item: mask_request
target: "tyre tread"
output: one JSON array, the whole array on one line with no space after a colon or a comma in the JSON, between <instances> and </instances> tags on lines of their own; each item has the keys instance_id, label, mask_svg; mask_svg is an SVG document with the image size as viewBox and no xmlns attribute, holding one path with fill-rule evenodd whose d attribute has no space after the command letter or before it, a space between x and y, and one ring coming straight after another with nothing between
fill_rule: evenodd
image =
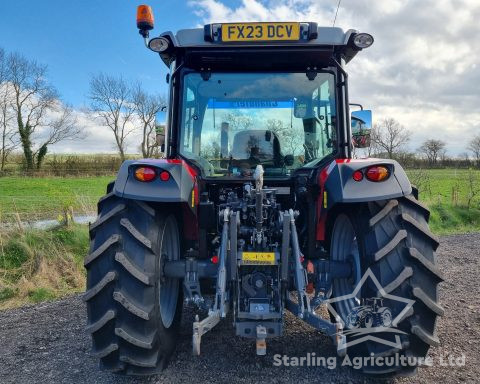
<instances>
[{"instance_id":1,"label":"tyre tread","mask_svg":"<svg viewBox=\"0 0 480 384\"><path fill-rule=\"evenodd\" d=\"M118 242L121 240L121 236L117 234L113 234L103 243L94 251L85 257L84 262L84 267L88 267L90 263L96 259L104 253L109 247Z\"/></svg>"},{"instance_id":2,"label":"tyre tread","mask_svg":"<svg viewBox=\"0 0 480 384\"><path fill-rule=\"evenodd\" d=\"M444 310L436 301L432 299L419 287L414 287L412 292L415 297L425 304L431 311L435 312L438 316L443 316L444 312Z\"/></svg>"},{"instance_id":3,"label":"tyre tread","mask_svg":"<svg viewBox=\"0 0 480 384\"><path fill-rule=\"evenodd\" d=\"M110 271L93 287L91 288L83 294L83 301L86 302L90 300L103 290L107 285L117 279L117 273L114 271Z\"/></svg>"},{"instance_id":4,"label":"tyre tread","mask_svg":"<svg viewBox=\"0 0 480 384\"><path fill-rule=\"evenodd\" d=\"M128 311L132 314L144 320L149 320L150 318L150 312L152 311L146 311L139 306L135 304L129 299L121 292L116 290L113 294L113 299L118 302Z\"/></svg>"},{"instance_id":5,"label":"tyre tread","mask_svg":"<svg viewBox=\"0 0 480 384\"><path fill-rule=\"evenodd\" d=\"M374 254L374 260L377 262L390 253L394 250L401 241L407 237L407 231L402 229L403 230L399 230L396 234L390 241Z\"/></svg>"},{"instance_id":6,"label":"tyre tread","mask_svg":"<svg viewBox=\"0 0 480 384\"><path fill-rule=\"evenodd\" d=\"M114 343L112 343L100 350L93 351L93 355L98 358L104 358L114 352L118 350L118 344Z\"/></svg>"},{"instance_id":7,"label":"tyre tread","mask_svg":"<svg viewBox=\"0 0 480 384\"><path fill-rule=\"evenodd\" d=\"M379 222L389 215L389 214L394 208L398 206L398 201L396 200L390 200L378 213L369 220L369 227L373 227Z\"/></svg>"},{"instance_id":8,"label":"tyre tread","mask_svg":"<svg viewBox=\"0 0 480 384\"><path fill-rule=\"evenodd\" d=\"M134 336L129 333L124 329L119 327L120 328L115 328L115 334L120 337L127 342L137 347L143 348L146 349L152 349L152 347L155 337L155 333L151 335L150 339L143 340L138 337Z\"/></svg>"},{"instance_id":9,"label":"tyre tread","mask_svg":"<svg viewBox=\"0 0 480 384\"><path fill-rule=\"evenodd\" d=\"M131 223L129 219L125 218L120 219L120 225L127 229L127 230L130 234L131 235L144 246L151 251L152 249L152 245L150 240L146 237Z\"/></svg>"},{"instance_id":10,"label":"tyre tread","mask_svg":"<svg viewBox=\"0 0 480 384\"><path fill-rule=\"evenodd\" d=\"M128 258L124 252L117 252L115 255L115 260L125 268L125 270L138 280L146 285L152 285L150 277L145 273Z\"/></svg>"},{"instance_id":11,"label":"tyre tread","mask_svg":"<svg viewBox=\"0 0 480 384\"><path fill-rule=\"evenodd\" d=\"M416 248L410 247L408 253L409 251L409 256L417 261L426 269L431 273L440 281L444 281L444 278L442 272L435 265L419 252Z\"/></svg>"},{"instance_id":12,"label":"tyre tread","mask_svg":"<svg viewBox=\"0 0 480 384\"><path fill-rule=\"evenodd\" d=\"M407 213L402 213L401 217L402 217L403 221L407 223L415 229L419 231L421 233L427 238L428 238L435 250L437 249L439 244L439 239L428 229L429 228L424 226L409 214Z\"/></svg>"},{"instance_id":13,"label":"tyre tread","mask_svg":"<svg viewBox=\"0 0 480 384\"><path fill-rule=\"evenodd\" d=\"M413 275L413 269L410 267L405 267L399 275L387 285L383 287L383 291L388 294L392 292L394 290L399 287L409 278ZM379 291L378 294L381 294L381 291Z\"/></svg>"},{"instance_id":14,"label":"tyre tread","mask_svg":"<svg viewBox=\"0 0 480 384\"><path fill-rule=\"evenodd\" d=\"M100 319L86 326L86 332L92 334L96 332L106 325L108 322L116 317L116 313L112 310L108 310Z\"/></svg>"},{"instance_id":15,"label":"tyre tread","mask_svg":"<svg viewBox=\"0 0 480 384\"><path fill-rule=\"evenodd\" d=\"M90 232L94 232L99 226L105 223L109 220L111 219L119 213L125 210L126 206L125 204L119 204L106 213L99 216L95 222L90 225Z\"/></svg>"}]
</instances>

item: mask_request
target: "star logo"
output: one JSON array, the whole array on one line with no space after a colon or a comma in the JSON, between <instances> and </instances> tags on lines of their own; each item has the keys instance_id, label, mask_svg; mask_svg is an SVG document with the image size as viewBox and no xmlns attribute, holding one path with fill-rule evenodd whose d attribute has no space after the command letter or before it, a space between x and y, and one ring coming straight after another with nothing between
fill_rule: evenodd
<instances>
[{"instance_id":1,"label":"star logo","mask_svg":"<svg viewBox=\"0 0 480 384\"><path fill-rule=\"evenodd\" d=\"M399 334L407 334L396 327L407 315L411 313L413 305L415 301L387 293L369 268L362 277L351 294L328 299L323 302L327 304L328 311L335 317L337 322L341 323L345 330L346 325L348 329L341 334L348 336L352 336L347 343L345 337L340 338L339 349L346 348L367 341L372 341L392 347L402 349L402 345ZM377 289L377 297L369 299L372 305L366 306L360 306L353 308L347 319L342 319L334 308L332 304L346 300L356 299L358 294L369 277ZM378 307L378 302L383 303L383 299L401 302L405 305L403 309L393 319L391 310L387 307L382 306ZM375 336L377 333L388 333L394 335L394 341ZM383 319L383 323L378 326L373 319L374 318L372 310ZM362 322L366 326L359 326ZM352 340L352 337L357 337Z\"/></svg>"}]
</instances>

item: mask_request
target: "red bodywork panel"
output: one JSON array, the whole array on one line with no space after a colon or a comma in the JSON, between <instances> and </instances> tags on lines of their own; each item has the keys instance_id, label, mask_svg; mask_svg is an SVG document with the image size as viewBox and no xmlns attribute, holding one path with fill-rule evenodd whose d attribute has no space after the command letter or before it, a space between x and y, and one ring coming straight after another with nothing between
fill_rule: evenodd
<instances>
[{"instance_id":1,"label":"red bodywork panel","mask_svg":"<svg viewBox=\"0 0 480 384\"><path fill-rule=\"evenodd\" d=\"M325 239L326 224L327 214L327 208L323 209L324 200L325 184L329 174L337 161L342 159L338 159L335 161L333 161L322 169L319 174L319 179L318 181L320 189L320 193L317 199L316 216L317 220L316 231L316 241L324 241ZM348 160L347 158L343 160Z\"/></svg>"},{"instance_id":2,"label":"red bodywork panel","mask_svg":"<svg viewBox=\"0 0 480 384\"><path fill-rule=\"evenodd\" d=\"M155 162L163 163L180 164L186 169L188 173L191 177L193 181L194 185L192 192L193 201L190 206L185 204L182 205L183 233L183 237L187 240L198 240L198 229L197 210L199 199L198 182L197 178L198 172L186 162L181 159L159 159Z\"/></svg>"},{"instance_id":3,"label":"red bodywork panel","mask_svg":"<svg viewBox=\"0 0 480 384\"><path fill-rule=\"evenodd\" d=\"M317 220L316 229L316 241L325 241L326 230L327 210L324 206L324 200L325 184L331 171L332 171L336 164L341 164L355 162L357 163L362 162L370 162L375 159L367 158L369 159L336 159L327 165L320 171L319 176L318 182L320 189L320 193L317 200L316 215Z\"/></svg>"}]
</instances>

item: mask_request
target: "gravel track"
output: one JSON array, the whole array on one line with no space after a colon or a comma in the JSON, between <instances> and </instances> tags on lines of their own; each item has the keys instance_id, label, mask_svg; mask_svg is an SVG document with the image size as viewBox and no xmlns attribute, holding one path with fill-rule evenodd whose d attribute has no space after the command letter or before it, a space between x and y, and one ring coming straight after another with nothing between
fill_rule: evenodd
<instances>
[{"instance_id":1,"label":"gravel track","mask_svg":"<svg viewBox=\"0 0 480 384\"><path fill-rule=\"evenodd\" d=\"M170 365L161 375L137 378L126 378L99 371L96 359L89 355L90 337L85 334L86 309L79 295L67 299L0 312L0 383L114 383L125 384L148 383L248 383L252 382L297 383L356 383L371 382L349 367L339 367L332 369L321 367L273 367L273 355L277 353L300 357L313 352L318 356L335 356L335 351L329 339L289 314L286 319L286 331L284 337L268 342L268 355L263 358L255 357L253 341L235 337L231 326L226 320L203 339L201 358L191 357L191 323L194 317L191 312L185 314L178 348ZM403 378L383 382L400 383L478 383L480 379L480 299L479 295L480 277L480 233L442 237L438 255L440 267L446 279L440 289L440 302L445 309L445 316L439 320L438 331L441 347L431 349L429 354L435 363L433 367L420 368L417 377ZM440 366L440 357L446 365L448 355L459 357L463 353L466 357L464 367Z\"/></svg>"}]
</instances>

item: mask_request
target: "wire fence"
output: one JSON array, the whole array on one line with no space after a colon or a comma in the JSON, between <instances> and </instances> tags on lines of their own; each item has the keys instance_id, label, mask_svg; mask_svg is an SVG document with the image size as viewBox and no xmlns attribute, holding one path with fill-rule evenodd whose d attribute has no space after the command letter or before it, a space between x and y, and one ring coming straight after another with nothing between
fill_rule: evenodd
<instances>
[{"instance_id":1,"label":"wire fence","mask_svg":"<svg viewBox=\"0 0 480 384\"><path fill-rule=\"evenodd\" d=\"M104 176L110 176L114 177L117 173L120 166L114 169L101 169L89 168L67 169L54 170L52 169L44 169L38 170L28 171L17 169L12 169L0 171L0 177L14 177L12 176L21 177L81 177Z\"/></svg>"},{"instance_id":2,"label":"wire fence","mask_svg":"<svg viewBox=\"0 0 480 384\"><path fill-rule=\"evenodd\" d=\"M20 229L29 228L40 229L44 229L66 221L76 222L82 224L86 224L95 220L96 216L96 205L99 198L98 194L65 196L54 199L52 196L36 195L25 195L21 196L3 195L0 192L0 230L15 228Z\"/></svg>"}]
</instances>

